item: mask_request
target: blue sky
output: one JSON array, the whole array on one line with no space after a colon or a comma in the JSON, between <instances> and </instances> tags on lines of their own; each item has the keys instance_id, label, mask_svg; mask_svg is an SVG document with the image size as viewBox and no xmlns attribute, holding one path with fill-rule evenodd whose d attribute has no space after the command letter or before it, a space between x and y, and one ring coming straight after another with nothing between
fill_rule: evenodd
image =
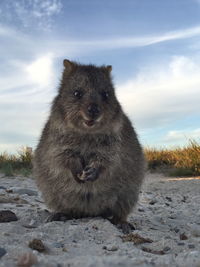
<instances>
[{"instance_id":1,"label":"blue sky","mask_svg":"<svg viewBox=\"0 0 200 267\"><path fill-rule=\"evenodd\" d=\"M62 60L66 58L84 63L105 64L114 66L112 72L117 95L125 111L131 119L138 133L142 144L146 146L168 146L184 145L190 137L200 141L200 110L199 106L200 94L200 0L105 0L14 0L0 0L0 120L1 124L0 137L0 151L14 152L23 145L36 146L42 127L48 116L51 101L56 94L62 70Z\"/></svg>"}]
</instances>

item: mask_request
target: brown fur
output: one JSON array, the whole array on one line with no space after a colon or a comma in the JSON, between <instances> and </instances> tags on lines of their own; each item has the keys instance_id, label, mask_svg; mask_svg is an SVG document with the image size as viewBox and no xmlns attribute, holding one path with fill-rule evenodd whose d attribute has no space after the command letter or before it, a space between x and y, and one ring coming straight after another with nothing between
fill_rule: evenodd
<instances>
[{"instance_id":1,"label":"brown fur","mask_svg":"<svg viewBox=\"0 0 200 267\"><path fill-rule=\"evenodd\" d=\"M113 219L116 223L125 222L129 214L137 201L140 187L144 176L144 160L143 153L135 132L129 120L122 110L120 105L115 96L114 90L110 75L111 70L111 66L107 66L98 67L91 65L81 65L64 59L64 70L59 92L53 103L50 116L43 130L41 138L35 153L34 164L34 172L37 182L38 187L42 192L44 199L48 207L57 212L63 212L71 218L79 218L85 216L113 216ZM74 95L76 90L81 91L80 100ZM88 113L90 105L96 105L91 114ZM83 180L79 179L82 174ZM89 126L85 123L92 123Z\"/></svg>"}]
</instances>

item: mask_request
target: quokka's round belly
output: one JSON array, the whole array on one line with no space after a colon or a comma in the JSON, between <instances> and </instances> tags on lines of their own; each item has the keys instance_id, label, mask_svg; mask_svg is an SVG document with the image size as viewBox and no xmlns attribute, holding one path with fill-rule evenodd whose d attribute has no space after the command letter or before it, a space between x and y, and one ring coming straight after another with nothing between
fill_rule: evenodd
<instances>
[{"instance_id":1,"label":"quokka's round belly","mask_svg":"<svg viewBox=\"0 0 200 267\"><path fill-rule=\"evenodd\" d=\"M68 212L74 215L74 217L95 216L99 216L103 215L108 216L111 212L113 209L117 200L117 198L115 195L107 194L104 191L104 194L91 192L87 191L88 192L79 192L79 194L71 194L63 196L63 197L60 202L59 207L59 211L65 212L68 213Z\"/></svg>"}]
</instances>

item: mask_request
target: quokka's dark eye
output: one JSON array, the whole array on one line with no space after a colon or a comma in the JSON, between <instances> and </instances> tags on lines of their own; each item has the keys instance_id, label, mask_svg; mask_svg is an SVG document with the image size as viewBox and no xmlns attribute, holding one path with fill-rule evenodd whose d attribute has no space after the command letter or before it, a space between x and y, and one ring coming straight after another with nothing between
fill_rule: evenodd
<instances>
[{"instance_id":1,"label":"quokka's dark eye","mask_svg":"<svg viewBox=\"0 0 200 267\"><path fill-rule=\"evenodd\" d=\"M83 94L82 90L78 89L74 91L73 94L77 99L80 99L83 95Z\"/></svg>"},{"instance_id":2,"label":"quokka's dark eye","mask_svg":"<svg viewBox=\"0 0 200 267\"><path fill-rule=\"evenodd\" d=\"M102 90L101 95L103 99L103 100L107 100L109 97L109 93L107 91L103 91Z\"/></svg>"}]
</instances>

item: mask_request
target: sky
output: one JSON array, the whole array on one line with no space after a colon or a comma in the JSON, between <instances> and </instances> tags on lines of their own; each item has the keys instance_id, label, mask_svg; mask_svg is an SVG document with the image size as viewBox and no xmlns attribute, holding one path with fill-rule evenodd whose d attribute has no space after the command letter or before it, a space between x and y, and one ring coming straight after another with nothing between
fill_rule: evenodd
<instances>
[{"instance_id":1,"label":"sky","mask_svg":"<svg viewBox=\"0 0 200 267\"><path fill-rule=\"evenodd\" d=\"M15 152L23 146L36 147L43 127L48 117L51 103L57 92L63 68L63 58L86 64L91 63L98 65L113 65L112 74L117 96L124 110L131 120L137 132L142 145L153 147L165 147L184 146L191 139L200 140L200 0L83 0L0 0L0 148L0 152Z\"/></svg>"}]
</instances>

